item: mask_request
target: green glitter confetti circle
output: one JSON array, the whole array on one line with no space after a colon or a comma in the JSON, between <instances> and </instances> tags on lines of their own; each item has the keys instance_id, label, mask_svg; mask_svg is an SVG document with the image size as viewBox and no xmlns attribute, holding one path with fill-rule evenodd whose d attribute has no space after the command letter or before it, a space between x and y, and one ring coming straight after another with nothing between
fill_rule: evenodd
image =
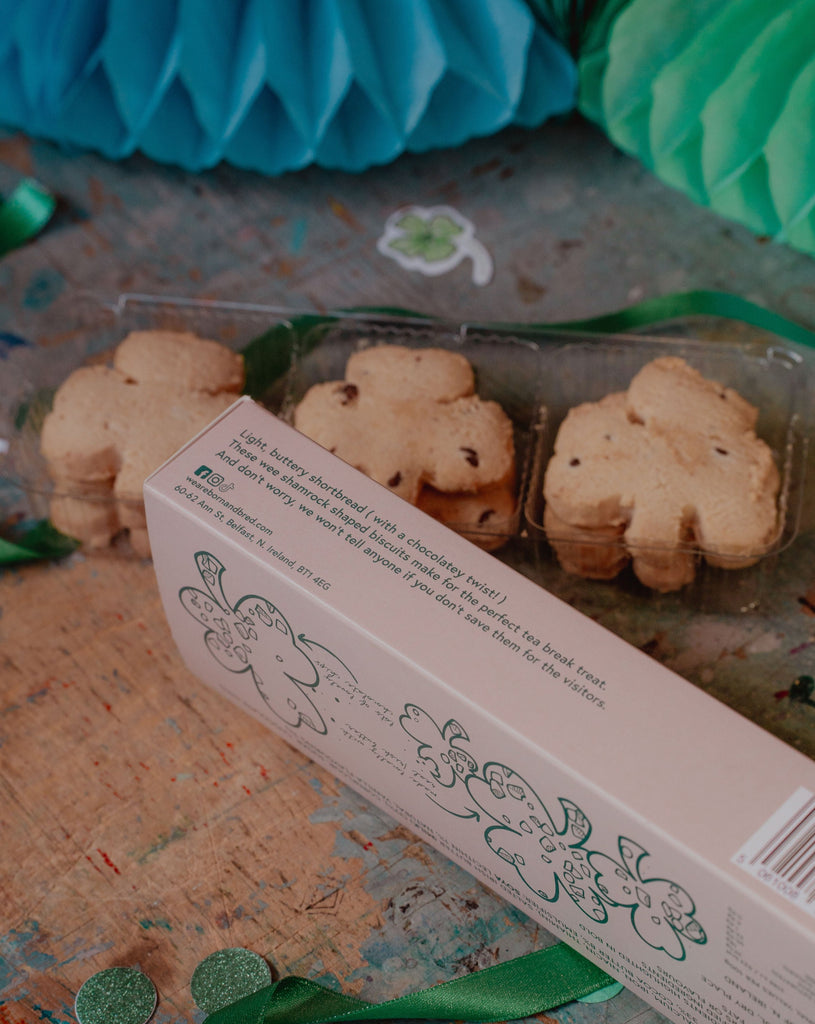
<instances>
[{"instance_id":1,"label":"green glitter confetti circle","mask_svg":"<svg viewBox=\"0 0 815 1024\"><path fill-rule=\"evenodd\" d=\"M244 997L252 994L271 983L271 969L261 956L245 948L234 947L217 951L200 962L194 971L191 981L191 992L196 1005L206 1013L210 1014Z\"/></svg>"},{"instance_id":2,"label":"green glitter confetti circle","mask_svg":"<svg viewBox=\"0 0 815 1024\"><path fill-rule=\"evenodd\" d=\"M140 970L127 967L115 967L98 972L85 981L77 993L75 1001L75 1014L79 1024L147 1024L156 1009L157 1001L157 992L151 980Z\"/></svg>"}]
</instances>

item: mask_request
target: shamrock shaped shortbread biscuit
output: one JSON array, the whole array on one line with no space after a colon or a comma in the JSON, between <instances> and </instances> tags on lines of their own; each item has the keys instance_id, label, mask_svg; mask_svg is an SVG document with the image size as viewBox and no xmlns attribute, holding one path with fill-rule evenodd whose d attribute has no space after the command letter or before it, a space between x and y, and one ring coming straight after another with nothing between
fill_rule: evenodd
<instances>
[{"instance_id":1,"label":"shamrock shaped shortbread biscuit","mask_svg":"<svg viewBox=\"0 0 815 1024\"><path fill-rule=\"evenodd\" d=\"M53 405L44 422L39 444L55 486L50 511L54 526L91 547L105 547L121 529L128 529L133 550L145 556L149 551L141 487L146 477L236 399L244 383L243 359L224 346L186 332L142 331L129 334L114 352L113 365L85 366L73 372L56 391Z\"/></svg>"},{"instance_id":2,"label":"shamrock shaped shortbread biscuit","mask_svg":"<svg viewBox=\"0 0 815 1024\"><path fill-rule=\"evenodd\" d=\"M295 410L294 423L297 429L408 501L419 506L423 488L434 488L435 496L427 501L435 510L446 495L484 495L486 488L501 487L501 515L505 514L507 490L511 494L514 483L514 446L512 422L497 402L482 399L476 394L473 369L464 355L439 348L416 349L395 345L383 345L362 349L349 358L344 380L317 384L310 388ZM490 510L480 503L478 516L488 515ZM452 519L453 505L443 509Z\"/></svg>"},{"instance_id":3,"label":"shamrock shaped shortbread biscuit","mask_svg":"<svg viewBox=\"0 0 815 1024\"><path fill-rule=\"evenodd\" d=\"M742 568L760 559L777 535L779 474L768 446L754 434L758 411L734 391L706 379L682 359L667 356L649 363L635 376L627 390L571 409L561 425L544 479L545 529L565 569L583 575L610 579L631 558L635 573L645 585L661 591L675 590L694 579L696 550L711 564L726 568Z\"/></svg>"}]
</instances>

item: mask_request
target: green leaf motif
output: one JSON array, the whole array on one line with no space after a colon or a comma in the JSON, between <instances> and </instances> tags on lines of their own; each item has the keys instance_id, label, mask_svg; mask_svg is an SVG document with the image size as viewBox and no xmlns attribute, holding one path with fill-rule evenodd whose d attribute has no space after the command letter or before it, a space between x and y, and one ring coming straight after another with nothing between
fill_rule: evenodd
<instances>
[{"instance_id":1,"label":"green leaf motif","mask_svg":"<svg viewBox=\"0 0 815 1024\"><path fill-rule=\"evenodd\" d=\"M424 248L424 257L429 262L438 262L446 259L453 255L456 251L456 246L452 243L441 238L428 240Z\"/></svg>"},{"instance_id":2,"label":"green leaf motif","mask_svg":"<svg viewBox=\"0 0 815 1024\"><path fill-rule=\"evenodd\" d=\"M414 236L403 236L403 237L395 239L390 243L390 248L400 252L409 257L413 258L421 255L424 241L422 238L418 238Z\"/></svg>"},{"instance_id":3,"label":"green leaf motif","mask_svg":"<svg viewBox=\"0 0 815 1024\"><path fill-rule=\"evenodd\" d=\"M424 233L427 222L416 214L407 214L397 222L397 226L407 234L412 235L419 235Z\"/></svg>"},{"instance_id":4,"label":"green leaf motif","mask_svg":"<svg viewBox=\"0 0 815 1024\"><path fill-rule=\"evenodd\" d=\"M438 215L426 220L414 214L407 214L397 222L397 226L405 233L389 243L389 247L411 258L423 258L426 262L435 263L449 258L455 254L457 246L450 240L463 233L463 228L447 215Z\"/></svg>"},{"instance_id":5,"label":"green leaf motif","mask_svg":"<svg viewBox=\"0 0 815 1024\"><path fill-rule=\"evenodd\" d=\"M437 215L431 219L429 226L430 234L436 237L450 237L462 233L463 229L450 218L443 215Z\"/></svg>"}]
</instances>

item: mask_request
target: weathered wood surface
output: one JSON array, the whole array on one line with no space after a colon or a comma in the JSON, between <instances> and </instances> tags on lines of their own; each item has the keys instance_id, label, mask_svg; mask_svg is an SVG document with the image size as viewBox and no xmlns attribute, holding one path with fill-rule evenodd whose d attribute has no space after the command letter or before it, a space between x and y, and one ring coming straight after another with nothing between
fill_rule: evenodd
<instances>
[{"instance_id":1,"label":"weathered wood surface","mask_svg":"<svg viewBox=\"0 0 815 1024\"><path fill-rule=\"evenodd\" d=\"M120 963L141 966L158 985L160 1024L199 1019L188 990L193 968L221 946L244 945L268 957L277 972L320 977L373 1000L397 995L534 948L549 940L535 925L190 675L179 660L166 626L150 563L79 554L62 563L5 570L0 579L0 1024L72 1021L76 989L96 970ZM22 173L33 174L61 195L59 214L39 240L0 261L0 327L48 346L74 325L77 294L88 291L108 300L124 290L318 308L364 305L402 306L458 319L550 321L607 312L640 298L694 288L723 288L815 324L815 281L811 259L754 237L668 190L579 121L479 141L452 152L412 156L357 177L312 170L273 181L223 168L198 177L136 159L117 165L15 136L0 136L0 188ZM760 611L749 616L701 616L670 602L625 606L605 586L587 591L541 577L606 625L814 757L815 707L788 700L790 681L814 669L815 554L810 522L806 534L783 560ZM475 287L468 263L437 279L407 272L375 251L387 215L408 203L449 203L473 221L496 266L492 284ZM572 1006L553 1015L564 1021L653 1024L663 1019L627 993L600 1007Z\"/></svg>"},{"instance_id":2,"label":"weathered wood surface","mask_svg":"<svg viewBox=\"0 0 815 1024\"><path fill-rule=\"evenodd\" d=\"M386 995L393 982L405 988L528 948L536 932L516 914L381 815L243 713L238 712L185 671L173 648L149 564L90 557L5 575L1 582L3 617L3 688L0 763L3 852L3 995L7 1020L70 1019L74 992L92 971L117 963L136 964L148 973L162 993L159 1020L188 1019L191 1009L188 987L195 965L223 945L243 945L265 954L280 972L314 975Z\"/></svg>"}]
</instances>

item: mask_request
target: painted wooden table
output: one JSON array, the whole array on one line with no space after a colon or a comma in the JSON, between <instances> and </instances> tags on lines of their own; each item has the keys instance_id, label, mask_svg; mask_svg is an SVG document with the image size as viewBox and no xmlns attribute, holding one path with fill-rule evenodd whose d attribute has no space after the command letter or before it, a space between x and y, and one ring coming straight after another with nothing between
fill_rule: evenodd
<instances>
[{"instance_id":1,"label":"painted wooden table","mask_svg":"<svg viewBox=\"0 0 815 1024\"><path fill-rule=\"evenodd\" d=\"M105 966L141 967L158 986L160 1023L201 1020L188 989L194 966L216 949L243 945L265 956L278 974L305 974L375 1001L401 994L546 945L552 937L264 728L214 694L184 668L170 640L150 562L76 553L62 562L6 569L0 583L0 1024L71 1023L74 995L85 979ZM398 306L461 320L557 321L608 312L643 298L702 287L732 291L805 323L815 324L815 272L810 258L753 236L667 189L577 119L529 133L516 130L448 152L407 157L356 177L312 169L274 181L224 167L197 177L136 158L118 165L12 135L0 136L0 190L29 173L60 195L58 214L38 240L0 261L0 329L48 347L75 325L79 295L110 299L125 291L324 309L360 305ZM779 563L761 606L750 614L705 614L674 600L624 601L612 585L587 586L564 578L553 566L518 565L614 631L803 751L815 757L815 705L791 685L815 668L815 538L807 509L801 537ZM493 271L478 283L469 257L436 278L409 271L376 250L389 214L407 204L450 206L471 223ZM626 991L604 1005L573 1004L551 1014L559 1021L658 1024L660 1016Z\"/></svg>"}]
</instances>

